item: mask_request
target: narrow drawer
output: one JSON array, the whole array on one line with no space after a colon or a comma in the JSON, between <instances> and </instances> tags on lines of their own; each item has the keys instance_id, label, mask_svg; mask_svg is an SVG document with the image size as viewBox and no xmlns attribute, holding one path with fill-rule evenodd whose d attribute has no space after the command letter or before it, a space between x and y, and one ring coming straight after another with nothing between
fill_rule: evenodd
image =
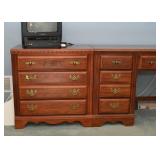
<instances>
[{"instance_id":1,"label":"narrow drawer","mask_svg":"<svg viewBox=\"0 0 160 160\"><path fill-rule=\"evenodd\" d=\"M99 106L99 113L127 113L129 112L130 100L128 99L100 99Z\"/></svg>"},{"instance_id":2,"label":"narrow drawer","mask_svg":"<svg viewBox=\"0 0 160 160\"><path fill-rule=\"evenodd\" d=\"M156 69L156 56L140 56L139 64L138 68L141 69Z\"/></svg>"},{"instance_id":3,"label":"narrow drawer","mask_svg":"<svg viewBox=\"0 0 160 160\"><path fill-rule=\"evenodd\" d=\"M87 56L19 56L18 59L18 69L21 70L43 70L56 69L60 70L61 69L68 69L73 70L82 69L86 70L87 68Z\"/></svg>"},{"instance_id":4,"label":"narrow drawer","mask_svg":"<svg viewBox=\"0 0 160 160\"><path fill-rule=\"evenodd\" d=\"M121 83L130 84L131 82L131 71L101 71L100 74L100 82L101 84L110 83Z\"/></svg>"},{"instance_id":5,"label":"narrow drawer","mask_svg":"<svg viewBox=\"0 0 160 160\"><path fill-rule=\"evenodd\" d=\"M20 114L23 115L58 115L69 115L86 114L86 100L38 100L34 101L20 101Z\"/></svg>"},{"instance_id":6,"label":"narrow drawer","mask_svg":"<svg viewBox=\"0 0 160 160\"><path fill-rule=\"evenodd\" d=\"M25 86L20 88L20 99L69 99L67 98L73 99L86 98L87 94L87 87L85 86L31 86Z\"/></svg>"},{"instance_id":7,"label":"narrow drawer","mask_svg":"<svg viewBox=\"0 0 160 160\"><path fill-rule=\"evenodd\" d=\"M100 97L130 97L130 85L100 85Z\"/></svg>"},{"instance_id":8,"label":"narrow drawer","mask_svg":"<svg viewBox=\"0 0 160 160\"><path fill-rule=\"evenodd\" d=\"M53 84L64 84L86 84L87 80L87 73L85 72L19 72L19 84L22 85L28 85L37 84L35 85L42 84L48 84L46 85Z\"/></svg>"},{"instance_id":9,"label":"narrow drawer","mask_svg":"<svg viewBox=\"0 0 160 160\"><path fill-rule=\"evenodd\" d=\"M105 56L101 56L101 69L131 69L132 67L132 56L117 56L115 55L111 56L103 55Z\"/></svg>"}]
</instances>

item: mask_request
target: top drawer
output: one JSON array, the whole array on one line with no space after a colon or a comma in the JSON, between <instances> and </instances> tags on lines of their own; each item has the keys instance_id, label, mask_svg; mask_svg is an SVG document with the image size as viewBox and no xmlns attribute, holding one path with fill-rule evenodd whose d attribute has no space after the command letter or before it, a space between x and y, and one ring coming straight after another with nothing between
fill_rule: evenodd
<instances>
[{"instance_id":1,"label":"top drawer","mask_svg":"<svg viewBox=\"0 0 160 160\"><path fill-rule=\"evenodd\" d=\"M132 67L132 56L122 56L112 55L114 56L110 55L112 56L108 55L104 55L106 56L101 56L101 69L131 69Z\"/></svg>"},{"instance_id":2,"label":"top drawer","mask_svg":"<svg viewBox=\"0 0 160 160\"><path fill-rule=\"evenodd\" d=\"M45 70L58 69L58 70L62 69L79 70L86 70L87 68L87 56L18 56L18 70Z\"/></svg>"},{"instance_id":3,"label":"top drawer","mask_svg":"<svg viewBox=\"0 0 160 160\"><path fill-rule=\"evenodd\" d=\"M156 69L156 56L142 55L140 57L138 69L148 69L146 70L151 69Z\"/></svg>"}]
</instances>

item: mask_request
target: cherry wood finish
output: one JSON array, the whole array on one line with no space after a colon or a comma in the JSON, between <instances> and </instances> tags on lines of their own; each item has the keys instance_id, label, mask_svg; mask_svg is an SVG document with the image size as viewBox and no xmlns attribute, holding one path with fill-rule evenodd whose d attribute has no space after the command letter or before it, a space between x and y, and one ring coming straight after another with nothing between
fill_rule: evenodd
<instances>
[{"instance_id":1,"label":"cherry wood finish","mask_svg":"<svg viewBox=\"0 0 160 160\"><path fill-rule=\"evenodd\" d=\"M23 85L40 85L45 84L50 85L56 85L60 84L67 85L65 84L72 85L77 84L77 85L81 84L86 85L87 83L87 73L85 72L20 72L19 75L19 82L20 86Z\"/></svg>"},{"instance_id":2,"label":"cherry wood finish","mask_svg":"<svg viewBox=\"0 0 160 160\"><path fill-rule=\"evenodd\" d=\"M116 84L112 85L100 85L100 97L130 97L130 85L119 85Z\"/></svg>"},{"instance_id":3,"label":"cherry wood finish","mask_svg":"<svg viewBox=\"0 0 160 160\"><path fill-rule=\"evenodd\" d=\"M100 99L99 106L99 113L121 113L119 114L125 113L129 113L130 100L128 99Z\"/></svg>"},{"instance_id":4,"label":"cherry wood finish","mask_svg":"<svg viewBox=\"0 0 160 160\"><path fill-rule=\"evenodd\" d=\"M138 62L137 66L139 71L146 70L151 70L155 71L156 69L156 51L146 51L142 52L139 52L137 56L138 58Z\"/></svg>"},{"instance_id":5,"label":"cherry wood finish","mask_svg":"<svg viewBox=\"0 0 160 160\"><path fill-rule=\"evenodd\" d=\"M101 84L105 84L105 83L107 84L114 83L118 84L116 83L121 83L130 84L131 82L131 73L132 75L131 71L101 71L100 74L100 82Z\"/></svg>"},{"instance_id":6,"label":"cherry wood finish","mask_svg":"<svg viewBox=\"0 0 160 160\"><path fill-rule=\"evenodd\" d=\"M86 114L86 100L35 100L31 101L21 101L20 104L20 114L23 115L43 115L41 116L48 115L65 115L82 114Z\"/></svg>"},{"instance_id":7,"label":"cherry wood finish","mask_svg":"<svg viewBox=\"0 0 160 160\"><path fill-rule=\"evenodd\" d=\"M120 55L122 56L117 55L111 56L113 55L107 56L109 55L102 55L101 58L101 69L131 69L132 65L132 57L130 56L126 56Z\"/></svg>"},{"instance_id":8,"label":"cherry wood finish","mask_svg":"<svg viewBox=\"0 0 160 160\"><path fill-rule=\"evenodd\" d=\"M38 86L34 85L36 86L28 86L20 87L20 99L64 99L68 98L73 99L86 98L87 96L87 87L85 86Z\"/></svg>"},{"instance_id":9,"label":"cherry wood finish","mask_svg":"<svg viewBox=\"0 0 160 160\"><path fill-rule=\"evenodd\" d=\"M145 71L145 69L150 70L151 69L152 70L156 68L156 57L155 56L141 55L140 58L139 64L138 68L140 69L144 69Z\"/></svg>"},{"instance_id":10,"label":"cherry wood finish","mask_svg":"<svg viewBox=\"0 0 160 160\"><path fill-rule=\"evenodd\" d=\"M94 124L98 126L99 126L107 122L115 123L116 122L121 122L125 125L129 126L134 124L134 114L135 96L136 74L137 56L137 52L133 52L128 50L120 51L107 51L103 49L104 50L99 50L95 51L95 57L96 61L94 61L94 93L95 93L93 98L94 104L94 113L96 116L96 120L94 120ZM127 76L128 82L124 80L120 81L120 83L115 82L117 81L111 80L107 81L104 75L102 79L102 73L106 73L106 77L107 76L117 73L116 74L126 73L124 72L130 73L130 76Z\"/></svg>"},{"instance_id":11,"label":"cherry wood finish","mask_svg":"<svg viewBox=\"0 0 160 160\"><path fill-rule=\"evenodd\" d=\"M38 70L51 70L55 69L60 70L64 69L71 70L86 70L87 68L87 56L54 56L50 56L46 55L45 57L40 55L40 53L37 53L37 56L18 56L18 70L27 70L31 71Z\"/></svg>"},{"instance_id":12,"label":"cherry wood finish","mask_svg":"<svg viewBox=\"0 0 160 160\"><path fill-rule=\"evenodd\" d=\"M87 127L101 126L107 122L112 123L120 122L127 126L133 125L135 117L134 112L136 98L135 100L136 77L141 65L144 60L140 60L142 56L155 56L155 49L135 48L111 48L77 47L73 48L59 49L25 49L17 48L11 49L13 81L15 113L15 128L24 128L29 123L39 123L44 122L50 124L60 124L66 122L70 123L79 122L84 126ZM146 69L150 69L153 67L149 67Z\"/></svg>"}]
</instances>

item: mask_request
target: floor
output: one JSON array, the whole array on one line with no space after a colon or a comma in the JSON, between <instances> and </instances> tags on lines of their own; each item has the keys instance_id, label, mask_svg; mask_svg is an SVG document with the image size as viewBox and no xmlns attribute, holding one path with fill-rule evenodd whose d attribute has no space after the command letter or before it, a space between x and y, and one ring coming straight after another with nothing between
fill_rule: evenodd
<instances>
[{"instance_id":1,"label":"floor","mask_svg":"<svg viewBox=\"0 0 160 160\"><path fill-rule=\"evenodd\" d=\"M123 126L122 124L106 124L101 127L83 127L79 124L78 123L74 124L65 124L57 125L37 124L31 124L27 125L27 127L23 129L16 129L15 130L13 126L5 126L4 129L4 135L7 136L156 136L156 111L154 110L140 110L136 112L136 116L135 125L130 127Z\"/></svg>"}]
</instances>

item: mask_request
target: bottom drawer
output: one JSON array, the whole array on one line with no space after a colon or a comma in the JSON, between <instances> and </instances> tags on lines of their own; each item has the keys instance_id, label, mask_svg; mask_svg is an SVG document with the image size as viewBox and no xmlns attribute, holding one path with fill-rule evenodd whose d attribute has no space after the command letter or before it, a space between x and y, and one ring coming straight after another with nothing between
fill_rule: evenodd
<instances>
[{"instance_id":1,"label":"bottom drawer","mask_svg":"<svg viewBox=\"0 0 160 160\"><path fill-rule=\"evenodd\" d=\"M23 115L69 115L76 114L86 114L86 100L36 100L34 101L21 101L20 104L20 114Z\"/></svg>"},{"instance_id":2,"label":"bottom drawer","mask_svg":"<svg viewBox=\"0 0 160 160\"><path fill-rule=\"evenodd\" d=\"M128 99L100 99L99 104L99 113L127 113L129 112L130 100Z\"/></svg>"}]
</instances>

